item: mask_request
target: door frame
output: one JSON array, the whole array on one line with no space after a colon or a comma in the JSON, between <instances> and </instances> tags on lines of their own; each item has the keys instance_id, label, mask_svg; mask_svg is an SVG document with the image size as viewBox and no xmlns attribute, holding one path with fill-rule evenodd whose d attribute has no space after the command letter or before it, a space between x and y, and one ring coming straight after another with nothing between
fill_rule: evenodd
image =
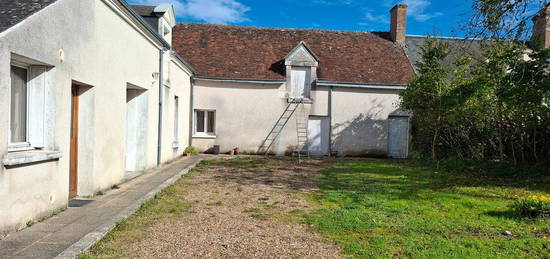
<instances>
[{"instance_id":1,"label":"door frame","mask_svg":"<svg viewBox=\"0 0 550 259\"><path fill-rule=\"evenodd\" d=\"M70 153L69 176L69 199L76 197L78 194L78 156L79 118L79 104L80 86L73 83L71 86L71 108L70 131Z\"/></svg>"}]
</instances>

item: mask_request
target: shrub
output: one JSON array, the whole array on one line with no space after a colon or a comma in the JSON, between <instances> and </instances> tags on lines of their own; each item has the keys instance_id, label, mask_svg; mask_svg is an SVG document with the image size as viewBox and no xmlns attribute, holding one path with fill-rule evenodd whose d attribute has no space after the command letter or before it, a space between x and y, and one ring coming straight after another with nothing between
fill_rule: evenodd
<instances>
[{"instance_id":1,"label":"shrub","mask_svg":"<svg viewBox=\"0 0 550 259\"><path fill-rule=\"evenodd\" d=\"M541 217L550 217L550 197L543 195L532 195L525 198L521 199L517 201L512 204L512 208L521 216L534 218Z\"/></svg>"},{"instance_id":2,"label":"shrub","mask_svg":"<svg viewBox=\"0 0 550 259\"><path fill-rule=\"evenodd\" d=\"M191 153L193 155L197 155L199 154L198 150L194 147L193 146L189 146L183 151L186 153Z\"/></svg>"}]
</instances>

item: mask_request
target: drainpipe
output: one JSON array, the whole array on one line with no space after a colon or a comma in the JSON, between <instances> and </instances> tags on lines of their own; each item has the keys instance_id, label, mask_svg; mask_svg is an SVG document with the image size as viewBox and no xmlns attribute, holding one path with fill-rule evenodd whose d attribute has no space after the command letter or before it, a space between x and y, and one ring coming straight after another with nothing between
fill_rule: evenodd
<instances>
[{"instance_id":1,"label":"drainpipe","mask_svg":"<svg viewBox=\"0 0 550 259\"><path fill-rule=\"evenodd\" d=\"M163 62L164 58L163 57L165 51L164 47L159 50L159 97L158 128L158 132L157 155L157 167L161 167L161 159L162 137L162 131L163 109L163 92L164 88L163 79L164 81L163 75L163 71L164 67Z\"/></svg>"},{"instance_id":2,"label":"drainpipe","mask_svg":"<svg viewBox=\"0 0 550 259\"><path fill-rule=\"evenodd\" d=\"M329 157L332 156L332 115L332 100L333 90L333 86L330 86L329 90L328 103L328 108L329 126Z\"/></svg>"},{"instance_id":3,"label":"drainpipe","mask_svg":"<svg viewBox=\"0 0 550 259\"><path fill-rule=\"evenodd\" d=\"M189 137L188 141L189 141L188 145L191 146L192 146L193 135L194 117L194 109L193 111L194 103L194 88L193 90L194 79L192 75L190 78L190 92L189 111L190 118L189 129Z\"/></svg>"}]
</instances>

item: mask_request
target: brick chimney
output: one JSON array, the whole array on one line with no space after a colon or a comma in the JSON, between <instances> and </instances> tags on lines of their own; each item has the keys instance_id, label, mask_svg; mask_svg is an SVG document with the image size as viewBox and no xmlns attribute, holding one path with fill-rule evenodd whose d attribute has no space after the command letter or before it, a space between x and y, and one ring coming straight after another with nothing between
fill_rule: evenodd
<instances>
[{"instance_id":1,"label":"brick chimney","mask_svg":"<svg viewBox=\"0 0 550 259\"><path fill-rule=\"evenodd\" d=\"M403 46L405 45L406 33L407 8L407 5L403 3L399 3L391 9L390 14L391 12L391 17L390 32L392 41L398 44Z\"/></svg>"},{"instance_id":2,"label":"brick chimney","mask_svg":"<svg viewBox=\"0 0 550 259\"><path fill-rule=\"evenodd\" d=\"M550 48L550 5L548 5L538 13L533 19L534 26L533 29L533 40L540 46L544 48Z\"/></svg>"}]
</instances>

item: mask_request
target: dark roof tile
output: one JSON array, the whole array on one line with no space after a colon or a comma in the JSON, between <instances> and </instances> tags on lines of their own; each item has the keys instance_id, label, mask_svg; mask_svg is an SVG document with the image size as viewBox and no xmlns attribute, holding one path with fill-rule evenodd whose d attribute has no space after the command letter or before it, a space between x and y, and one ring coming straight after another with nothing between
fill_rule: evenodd
<instances>
[{"instance_id":1,"label":"dark roof tile","mask_svg":"<svg viewBox=\"0 0 550 259\"><path fill-rule=\"evenodd\" d=\"M143 5L139 5L129 4L130 7L134 10L141 16L156 16L154 12L154 10L156 7L157 6Z\"/></svg>"},{"instance_id":2,"label":"dark roof tile","mask_svg":"<svg viewBox=\"0 0 550 259\"><path fill-rule=\"evenodd\" d=\"M460 38L438 37L432 37L437 40L448 45L450 52L447 58L443 60L443 64L447 66L452 67L457 60L465 54L469 54L477 57L481 55L481 46L479 40L465 39ZM426 44L429 37L427 36L406 36L406 46L405 51L416 72L417 68L418 70L417 64L422 61L421 51L421 47Z\"/></svg>"},{"instance_id":3,"label":"dark roof tile","mask_svg":"<svg viewBox=\"0 0 550 259\"><path fill-rule=\"evenodd\" d=\"M2 32L22 21L31 15L43 9L57 0L0 0L0 32Z\"/></svg>"}]
</instances>

